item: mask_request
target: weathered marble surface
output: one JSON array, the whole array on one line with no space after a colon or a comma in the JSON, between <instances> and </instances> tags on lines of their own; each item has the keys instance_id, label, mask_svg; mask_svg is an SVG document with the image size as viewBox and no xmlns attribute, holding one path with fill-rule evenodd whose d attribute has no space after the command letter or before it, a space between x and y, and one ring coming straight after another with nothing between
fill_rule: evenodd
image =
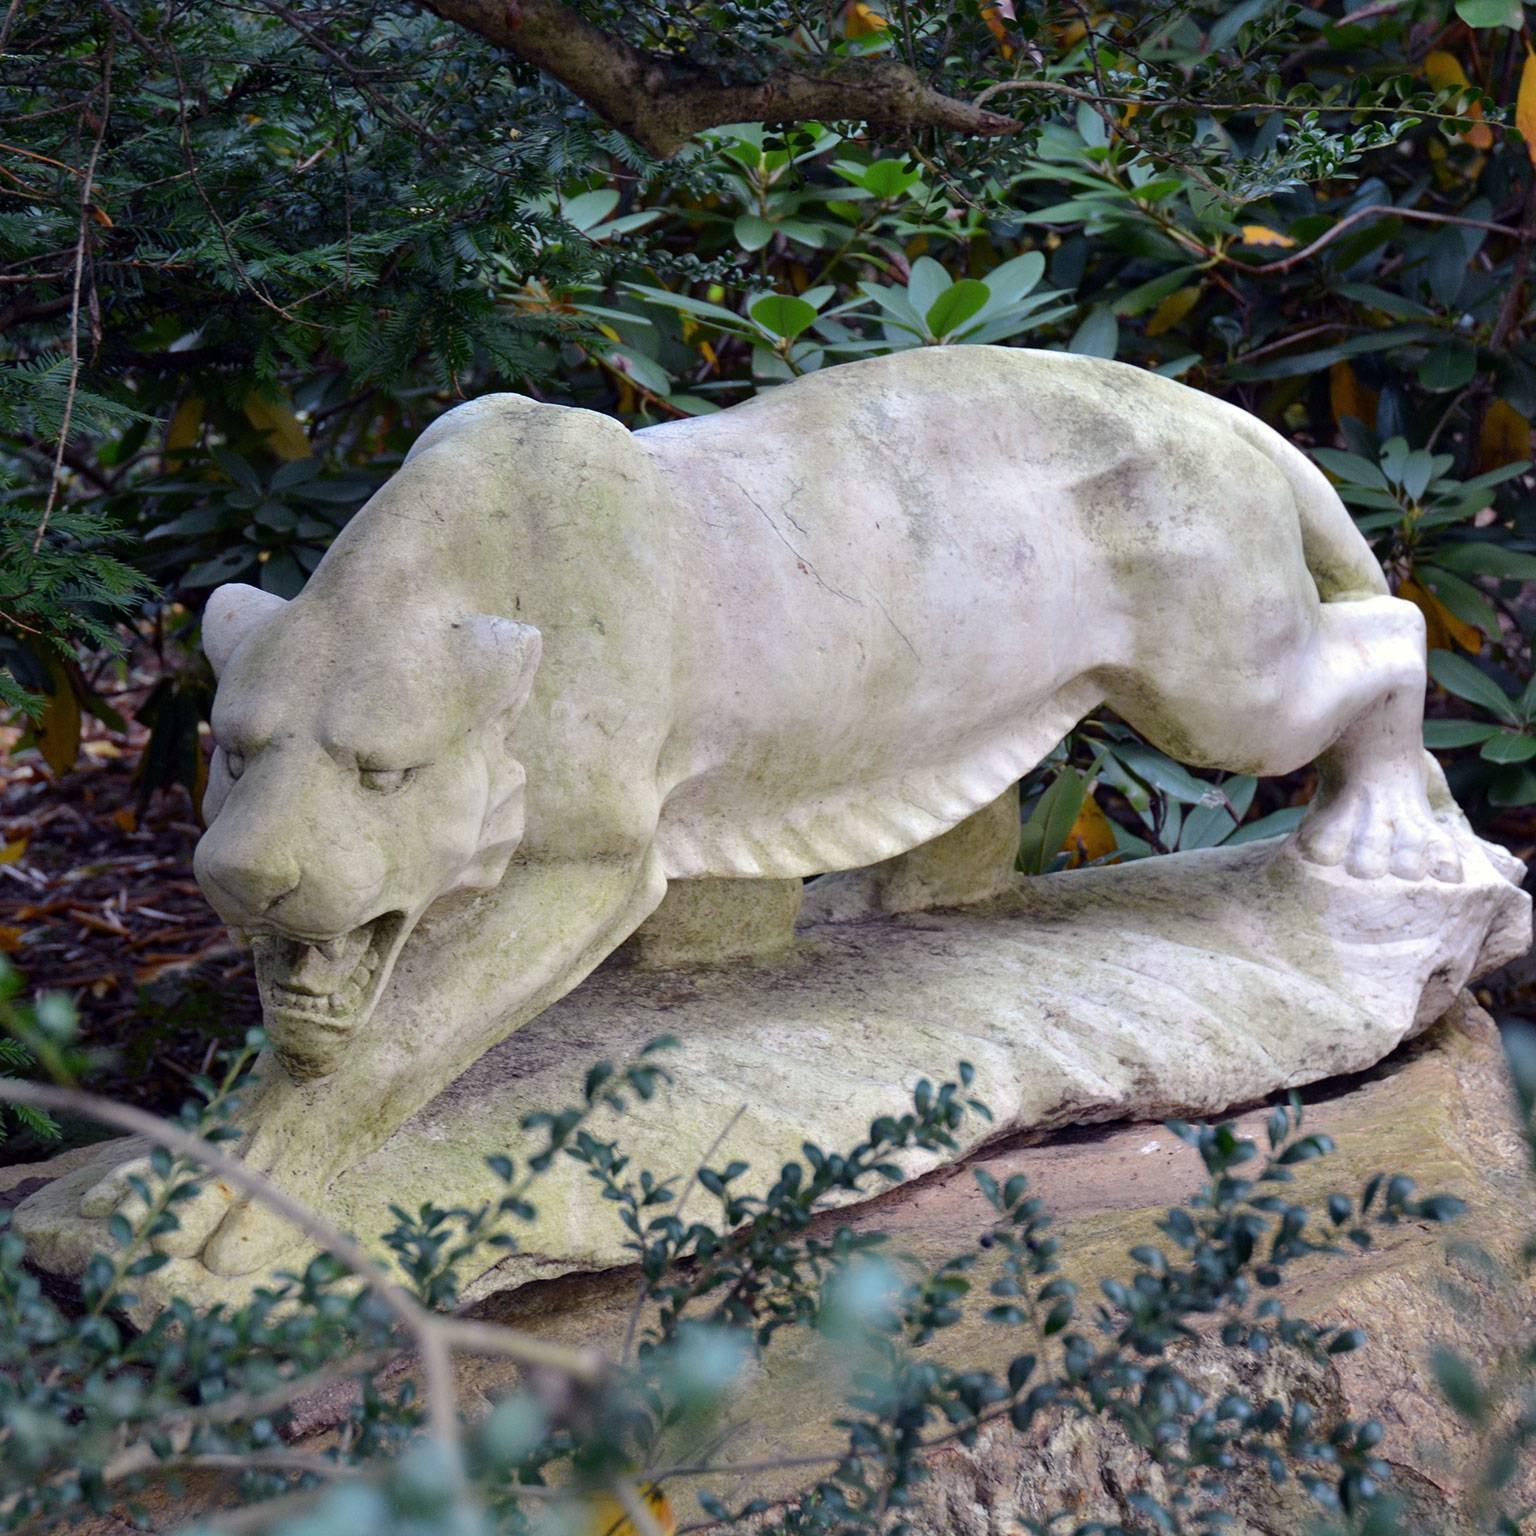
<instances>
[{"instance_id":1,"label":"weathered marble surface","mask_svg":"<svg viewBox=\"0 0 1536 1536\"><path fill-rule=\"evenodd\" d=\"M677 1035L676 1086L616 1126L637 1165L666 1175L689 1171L738 1108L746 1108L720 1158L744 1157L766 1182L806 1137L829 1147L853 1142L874 1115L898 1108L919 1076L943 1077L968 1058L996 1121L969 1126L962 1153L989 1139L1095 1121L1215 1113L1273 1091L1368 1068L1445 1010L1467 982L1523 952L1530 942L1530 904L1459 821L1465 875L1460 883L1361 880L1305 862L1288 843L1257 844L1017 882L1009 894L968 910L806 925L795 947L752 960L668 970L613 963L502 1044L335 1184L321 1209L365 1239L389 1225L388 1204L475 1202L498 1191L483 1159L518 1147L521 1116L574 1101L584 1069L598 1056L619 1059L661 1033ZM473 1282L480 1295L539 1277L624 1263L623 1233L579 1166L562 1160L540 1189L540 1215L524 1251ZM117 1142L99 1149L23 1204L16 1217L39 1264L76 1273L100 1237L100 1224L79 1214L82 1192L133 1148ZM146 1306L178 1290L205 1300L244 1296L251 1281L221 1277L182 1257L145 1283ZM910 1175L932 1168L933 1157L912 1157Z\"/></svg>"},{"instance_id":2,"label":"weathered marble surface","mask_svg":"<svg viewBox=\"0 0 1536 1536\"><path fill-rule=\"evenodd\" d=\"M1322 471L1269 427L1235 407L1137 368L1062 353L982 348L920 350L824 370L718 414L632 433L608 417L512 395L488 396L443 415L336 541L294 602L235 584L210 597L203 635L219 681L198 879L227 923L251 934L272 1055L243 1109L241 1154L303 1201L329 1202L334 1184L478 1058L568 992L659 907L672 880L800 877L882 863L941 836L997 800L1086 713L1104 703L1180 761L1264 775L1318 762L1321 788L1297 839L1308 859L1394 893L1461 878L1456 847L1430 805L1444 784L1421 750L1424 625L1415 607L1391 597L1379 566ZM222 1275L257 1274L287 1241L269 1214L213 1185L184 1211L172 1247ZM931 906L936 893L916 862L874 876L876 910ZM100 1222L131 1196L128 1165L82 1192L81 1213Z\"/></svg>"}]
</instances>

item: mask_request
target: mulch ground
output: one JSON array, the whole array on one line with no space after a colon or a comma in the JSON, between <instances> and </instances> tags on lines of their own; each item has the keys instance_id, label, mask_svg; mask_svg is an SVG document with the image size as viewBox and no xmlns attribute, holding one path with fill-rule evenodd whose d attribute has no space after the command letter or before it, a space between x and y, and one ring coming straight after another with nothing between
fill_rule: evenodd
<instances>
[{"instance_id":1,"label":"mulch ground","mask_svg":"<svg viewBox=\"0 0 1536 1536\"><path fill-rule=\"evenodd\" d=\"M175 1110L190 1094L190 1079L209 1067L220 1048L237 1044L261 1018L249 953L233 944L192 878L191 855L200 830L185 790L158 791L140 816L135 771L145 732L132 723L126 738L88 720L77 768L56 778L33 750L0 756L0 949L22 974L30 991L65 991L74 1000L82 1045L113 1054L93 1087L160 1112ZM23 1133L13 1132L0 1147L0 1162L23 1162L44 1150ZM72 1139L92 1139L83 1128L72 1128Z\"/></svg>"}]
</instances>

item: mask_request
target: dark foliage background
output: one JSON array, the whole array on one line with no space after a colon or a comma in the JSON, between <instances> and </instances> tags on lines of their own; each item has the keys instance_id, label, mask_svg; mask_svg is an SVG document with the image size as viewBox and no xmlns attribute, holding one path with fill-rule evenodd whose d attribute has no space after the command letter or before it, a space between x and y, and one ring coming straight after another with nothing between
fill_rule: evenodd
<instances>
[{"instance_id":1,"label":"dark foliage background","mask_svg":"<svg viewBox=\"0 0 1536 1536\"><path fill-rule=\"evenodd\" d=\"M950 96L1017 115L1020 131L996 138L812 124L719 128L665 163L650 159L566 92L473 33L412 4L114 3L87 7L11 5L0 72L0 468L7 494L0 520L0 691L39 720L41 746L56 772L72 763L78 714L114 675L110 638L154 633L167 680L156 701L152 782L197 778L191 708L169 707L166 691L206 689L190 645L203 596L226 578L296 592L334 533L435 413L488 388L515 388L612 412L635 424L721 407L797 373L892 348L990 341L1110 354L1237 400L1312 448L1358 512L1398 590L1427 611L1440 688L1431 734L1476 813L1518 841L1536 792L1527 588L1536 566L1536 505L1526 467L1536 392L1528 281L1536 224L1529 146L1515 124L1536 114L1523 9L1500 0L1343 6L1138 4L1096 13L1076 5L708 5L579 8L610 35L736 80L859 54L901 60ZM1054 805L1088 856L1182 845L1287 806L1238 784L1225 798L1117 740L1113 725L1067 745L1079 779ZM1226 817L1191 832L1184 822L1201 795ZM1094 821L1094 786L1122 832Z\"/></svg>"}]
</instances>

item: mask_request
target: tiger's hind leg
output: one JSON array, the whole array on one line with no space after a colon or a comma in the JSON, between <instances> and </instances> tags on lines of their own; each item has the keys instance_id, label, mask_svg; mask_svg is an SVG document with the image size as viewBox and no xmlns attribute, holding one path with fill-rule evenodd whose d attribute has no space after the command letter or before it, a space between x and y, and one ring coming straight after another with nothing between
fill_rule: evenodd
<instances>
[{"instance_id":1,"label":"tiger's hind leg","mask_svg":"<svg viewBox=\"0 0 1536 1536\"><path fill-rule=\"evenodd\" d=\"M1264 647L1251 646L1235 631L1224 652L1207 655L1204 668L1170 668L1189 682L1173 691L1140 673L1131 686L1107 689L1108 702L1159 747L1187 763L1263 775L1280 775L1316 762L1321 786L1296 837L1303 856L1319 865L1342 866L1357 877L1460 881L1461 863L1452 832L1437 816L1430 798L1434 765L1422 748L1422 711L1426 683L1424 621L1413 604L1383 596L1323 603L1284 631L1269 630Z\"/></svg>"}]
</instances>

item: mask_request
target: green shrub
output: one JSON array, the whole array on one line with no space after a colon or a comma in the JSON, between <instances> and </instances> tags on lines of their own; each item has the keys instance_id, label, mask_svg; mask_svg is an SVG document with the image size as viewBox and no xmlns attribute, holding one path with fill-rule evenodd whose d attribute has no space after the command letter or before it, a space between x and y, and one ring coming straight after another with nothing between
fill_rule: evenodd
<instances>
[{"instance_id":1,"label":"green shrub","mask_svg":"<svg viewBox=\"0 0 1536 1536\"><path fill-rule=\"evenodd\" d=\"M639 1531L658 1518L669 1527L689 1489L709 1520L756 1520L764 1504L725 1505L710 1483L743 1476L709 1450L746 1362L810 1331L851 1370L849 1396L810 1488L773 1516L786 1532L900 1531L921 1491L926 1456L1003 1418L1022 1431L1044 1412L1114 1423L1158 1470L1164 1494L1134 1493L1125 1534L1213 1529L1224 1517L1225 1479L1245 1466L1298 1480L1353 1530L1396 1531L1380 1424L1323 1421L1305 1400L1211 1399L1181 1367L1181 1348L1197 1335L1218 1338L1228 1358L1261 1357L1281 1346L1320 1359L1358 1348L1362 1334L1289 1316L1272 1289L1294 1260L1370 1244L1373 1226L1446 1221L1460 1202L1417 1195L1408 1179L1377 1175L1355 1196L1335 1191L1317 1212L1287 1196L1295 1169L1332 1151L1328 1137L1304 1131L1299 1101L1271 1111L1264 1151L1226 1124L1171 1127L1202 1161L1207 1183L1160 1222L1164 1242L1135 1248L1089 1307L1064 1278L1049 1213L1018 1175L1001 1185L977 1171L993 1217L971 1246L927 1267L891 1251L882 1235L813 1221L832 1197L871 1194L901 1173L890 1159L904 1148L950 1148L961 1122L986 1110L969 1092L970 1068L940 1087L920 1082L908 1111L874 1120L865 1141L841 1153L807 1145L759 1197L746 1194L746 1164L703 1165L683 1188L632 1165L616 1142L593 1133L590 1112L648 1097L665 1077L659 1040L632 1063L590 1071L580 1104L527 1121L531 1151L490 1159L506 1194L481 1208L401 1210L385 1240L399 1268L389 1277L338 1234L319 1237L332 1251L233 1308L173 1304L139 1335L114 1320L138 1280L164 1263L152 1246L195 1187L197 1158L256 1187L260 1178L185 1135L188 1125L218 1131L249 1055L238 1056L163 1140L137 1219L113 1218L113 1248L91 1262L78 1312L63 1311L25 1270L22 1241L0 1236L0 1517L11 1530L91 1510L132 1509L136 1489L200 1468L239 1473L243 1529L386 1532L586 1529L604 1498ZM473 1253L515 1248L542 1176L557 1158L581 1163L623 1227L640 1279L628 1338L608 1357L456 1317L457 1277ZM1445 1355L1436 1370L1456 1409L1491 1432L1487 1530L1499 1530L1498 1487L1536 1426L1529 1396L1514 1420L1498 1405L1506 1393L1531 1390L1536 1341L1519 1342L1498 1382L1480 1383L1470 1365ZM457 1344L539 1367L474 1426L461 1423L443 1361ZM340 1434L326 1450L297 1451L284 1440L285 1412L315 1385L349 1379L361 1387ZM944 1360L944 1333L979 1309L998 1340L976 1364ZM142 1129L130 1112L58 1091L0 1083L0 1097L85 1106L124 1128ZM411 1379L380 1387L381 1368L410 1348L440 1389L424 1415ZM1527 1134L1536 1150L1530 1039L1515 1035L1511 1053ZM1082 1535L1107 1529L1066 1514L1029 1529Z\"/></svg>"},{"instance_id":2,"label":"green shrub","mask_svg":"<svg viewBox=\"0 0 1536 1536\"><path fill-rule=\"evenodd\" d=\"M666 162L646 156L548 81L416 5L240 10L134 4L22 9L0 71L0 101L28 179L3 227L14 253L0 338L0 449L22 542L56 499L44 547L75 563L79 590L60 607L34 561L0 583L12 698L62 687L45 663L49 642L99 641L112 604L143 600L105 560L118 555L193 609L224 578L294 592L337 529L433 416L462 396L510 386L611 412L637 425L715 408L809 370L887 350L978 342L1068 348L1144 365L1235 400L1320 451L1402 592L1426 609L1434 645L1454 649L1487 680L1437 694L1435 748L1453 753L1452 782L1479 818L1536 799L1525 711L1534 609L1521 598L1536 550L1529 444L1536 371L1525 293L1536 231L1528 147L1507 122L1525 69L1517 6L1427 0L1376 9L1136 4L1091 17L1073 5L836 7L676 5L660 34L646 12L581 0L587 20L629 42L749 82L791 56L905 61L959 100L987 95L1022 126L1003 138L815 124L717 126ZM1154 795L1144 848L1181 846L1184 830L1141 778ZM58 497L46 471L67 438ZM89 190L79 175L93 144L100 149ZM181 711L156 732L188 731Z\"/></svg>"}]
</instances>

